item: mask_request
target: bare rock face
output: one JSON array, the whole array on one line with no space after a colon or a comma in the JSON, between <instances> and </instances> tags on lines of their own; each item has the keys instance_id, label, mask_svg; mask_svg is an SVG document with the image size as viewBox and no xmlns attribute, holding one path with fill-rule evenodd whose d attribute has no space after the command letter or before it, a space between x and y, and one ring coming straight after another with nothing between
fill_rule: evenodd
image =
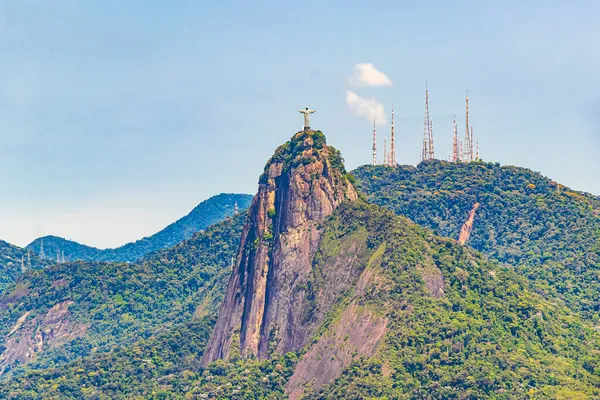
<instances>
[{"instance_id":1,"label":"bare rock face","mask_svg":"<svg viewBox=\"0 0 600 400\"><path fill-rule=\"evenodd\" d=\"M0 356L0 375L10 365L16 362L24 363L33 359L40 353L48 348L59 346L85 334L87 330L87 325L72 322L68 319L69 315L68 307L74 302L70 301L64 301L54 305L47 313L39 315L33 318L29 318L30 312L26 312L17 322L5 338L5 350Z\"/></svg>"},{"instance_id":2,"label":"bare rock face","mask_svg":"<svg viewBox=\"0 0 600 400\"><path fill-rule=\"evenodd\" d=\"M218 320L202 361L203 366L218 359L228 359L233 354L264 359L274 353L281 354L299 349L306 345L310 334L302 322L302 305L305 293L302 288L306 283L311 272L314 257L321 239L321 224L342 201L358 199L357 193L347 178L339 152L326 144L323 134L317 131L299 132L287 143L279 147L267 165L259 181L259 188L250 208L248 219L244 228L236 262L219 314Z\"/></svg>"},{"instance_id":3,"label":"bare rock face","mask_svg":"<svg viewBox=\"0 0 600 400\"><path fill-rule=\"evenodd\" d=\"M300 361L286 386L286 392L291 400L301 397L306 387L315 391L334 380L358 357L370 357L374 355L386 332L387 319L376 315L367 309L361 308L353 303L344 310L338 323L327 333L320 338L307 352Z\"/></svg>"},{"instance_id":4,"label":"bare rock face","mask_svg":"<svg viewBox=\"0 0 600 400\"><path fill-rule=\"evenodd\" d=\"M359 305L360 300L370 288L382 285L384 280L379 277L380 264L386 247L385 242L370 258L366 264L366 268L353 268L349 270L363 270L356 279L344 279L352 288L353 298L348 306L343 309L339 318L334 319L332 324L307 350L300 360L286 385L286 393L291 400L301 398L306 391L317 392L320 388L336 379L353 361L360 357L368 358L374 355L377 351L386 334L388 321L387 317L375 313L369 309ZM327 289L336 286L331 279L325 279ZM331 273L339 275L341 271L334 266ZM360 261L357 266L365 263Z\"/></svg>"},{"instance_id":5,"label":"bare rock face","mask_svg":"<svg viewBox=\"0 0 600 400\"><path fill-rule=\"evenodd\" d=\"M460 232L458 241L462 245L468 242L472 231L476 212L480 206L480 203L476 202L470 212L467 221L463 225Z\"/></svg>"}]
</instances>

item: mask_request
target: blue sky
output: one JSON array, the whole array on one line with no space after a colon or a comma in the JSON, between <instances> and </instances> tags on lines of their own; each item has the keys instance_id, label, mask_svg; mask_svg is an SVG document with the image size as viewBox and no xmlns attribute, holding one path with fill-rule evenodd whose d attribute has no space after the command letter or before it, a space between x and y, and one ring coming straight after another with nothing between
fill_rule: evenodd
<instances>
[{"instance_id":1,"label":"blue sky","mask_svg":"<svg viewBox=\"0 0 600 400\"><path fill-rule=\"evenodd\" d=\"M149 235L188 212L202 200L220 192L255 192L262 167L275 148L302 126L302 116L295 110L308 106L317 110L311 126L325 131L329 142L342 150L348 169L370 162L371 123L346 104L347 90L384 105L387 116L395 103L398 161L409 165L418 163L423 124L424 82L429 83L437 156L445 159L450 151L453 114L457 115L460 133L464 127L464 94L470 90L470 121L479 140L482 159L531 168L575 189L600 194L600 27L597 23L600 7L597 1L440 1L418 2L384 1L250 1L60 1L4 0L0 2L0 180L2 184L0 238L22 246L41 235L54 234L101 247L114 246ZM357 63L370 63L390 78L392 86L352 86L351 76ZM389 130L389 124L378 127L381 136Z\"/></svg>"}]
</instances>

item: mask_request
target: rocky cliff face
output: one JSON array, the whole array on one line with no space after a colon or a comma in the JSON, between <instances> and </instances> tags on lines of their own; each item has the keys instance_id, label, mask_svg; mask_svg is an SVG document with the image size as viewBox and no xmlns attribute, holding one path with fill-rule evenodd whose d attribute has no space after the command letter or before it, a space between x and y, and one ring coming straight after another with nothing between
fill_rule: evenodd
<instances>
[{"instance_id":1,"label":"rocky cliff face","mask_svg":"<svg viewBox=\"0 0 600 400\"><path fill-rule=\"evenodd\" d=\"M31 310L22 315L5 338L4 350L0 356L0 375L4 372L8 366L17 362L24 363L32 360L40 353L48 348L60 346L86 333L88 326L83 324L70 321L68 308L73 302L68 300L56 304L45 313L30 318Z\"/></svg>"},{"instance_id":2,"label":"rocky cliff face","mask_svg":"<svg viewBox=\"0 0 600 400\"><path fill-rule=\"evenodd\" d=\"M335 148L327 146L322 132L299 132L287 143L279 147L267 165L259 181L259 188L250 208L248 219L245 225L235 266L219 314L217 323L202 361L203 365L221 358L226 359L238 354L244 357L253 356L263 359L274 353L280 354L302 348L320 321L314 319L307 323L303 305L307 292L306 284L310 275L314 257L321 239L321 224L339 204L347 200L356 200L358 196L353 186L347 179L340 154Z\"/></svg>"}]
</instances>

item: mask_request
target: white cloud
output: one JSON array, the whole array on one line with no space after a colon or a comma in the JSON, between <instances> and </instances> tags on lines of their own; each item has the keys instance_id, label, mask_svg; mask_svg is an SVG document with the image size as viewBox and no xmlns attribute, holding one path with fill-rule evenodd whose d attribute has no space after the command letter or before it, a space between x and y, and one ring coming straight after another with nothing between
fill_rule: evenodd
<instances>
[{"instance_id":1,"label":"white cloud","mask_svg":"<svg viewBox=\"0 0 600 400\"><path fill-rule=\"evenodd\" d=\"M360 86L392 86L392 82L390 78L385 74L377 69L370 63L359 63L355 65L353 76L350 77L349 81L351 85Z\"/></svg>"},{"instance_id":2,"label":"white cloud","mask_svg":"<svg viewBox=\"0 0 600 400\"><path fill-rule=\"evenodd\" d=\"M362 98L352 91L348 90L346 92L346 102L356 115L366 117L371 122L375 119L377 125L383 125L387 123L387 120L384 106L378 101L375 98L367 99Z\"/></svg>"}]
</instances>

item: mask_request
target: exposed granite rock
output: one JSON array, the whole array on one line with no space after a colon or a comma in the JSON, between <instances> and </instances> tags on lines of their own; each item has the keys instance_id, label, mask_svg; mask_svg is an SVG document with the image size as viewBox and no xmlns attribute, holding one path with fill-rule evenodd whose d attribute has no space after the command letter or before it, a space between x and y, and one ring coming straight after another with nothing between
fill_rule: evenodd
<instances>
[{"instance_id":1,"label":"exposed granite rock","mask_svg":"<svg viewBox=\"0 0 600 400\"><path fill-rule=\"evenodd\" d=\"M310 348L297 365L293 374L286 386L286 392L292 400L301 397L306 388L315 391L337 378L350 364L356 357L369 357L374 355L386 332L387 318L379 316L367 309L359 307L353 303L344 310L339 321L328 333L324 335Z\"/></svg>"},{"instance_id":2,"label":"exposed granite rock","mask_svg":"<svg viewBox=\"0 0 600 400\"><path fill-rule=\"evenodd\" d=\"M426 267L421 266L417 266L417 270L421 272L421 275L424 282L426 290L435 297L438 298L444 297L445 293L445 281L442 273L439 268L432 264Z\"/></svg>"},{"instance_id":3,"label":"exposed granite rock","mask_svg":"<svg viewBox=\"0 0 600 400\"><path fill-rule=\"evenodd\" d=\"M458 240L461 245L464 245L470 238L471 233L473 228L474 220L476 212L480 206L480 203L476 202L473 206L470 212L467 221L463 225L460 232Z\"/></svg>"},{"instance_id":4,"label":"exposed granite rock","mask_svg":"<svg viewBox=\"0 0 600 400\"><path fill-rule=\"evenodd\" d=\"M27 362L35 358L37 354L51 347L59 346L84 335L88 328L86 325L70 321L68 308L74 301L64 301L54 305L47 313L39 315L29 319L31 312L29 311L19 318L15 325L5 338L5 349L0 356L0 374L4 372L8 366L16 362Z\"/></svg>"},{"instance_id":5,"label":"exposed granite rock","mask_svg":"<svg viewBox=\"0 0 600 400\"><path fill-rule=\"evenodd\" d=\"M240 354L245 357L252 356L264 359L274 352L280 354L302 348L310 336L302 319L306 283L311 273L314 258L321 239L321 224L341 202L358 199L356 191L347 178L339 152L325 143L325 139L321 131L298 132L288 143L279 147L267 165L259 181L259 188L250 208L248 219L243 231L236 263L228 285L215 328L202 361L203 365L215 360L229 357L233 337L239 337ZM313 321L312 327L321 321Z\"/></svg>"},{"instance_id":6,"label":"exposed granite rock","mask_svg":"<svg viewBox=\"0 0 600 400\"><path fill-rule=\"evenodd\" d=\"M352 284L352 299L347 307L341 312L341 316L318 338L302 357L286 385L286 392L291 400L301 397L305 390L316 392L323 386L338 378L342 372L355 360L359 357L369 357L375 354L387 331L388 318L378 314L367 308L357 305L367 292L374 288L382 289L384 279L380 278L380 265L387 245L383 243L372 255L364 268L358 279L342 279ZM339 274L340 269L332 268L330 275ZM324 286L325 291L333 285L330 280Z\"/></svg>"}]
</instances>

